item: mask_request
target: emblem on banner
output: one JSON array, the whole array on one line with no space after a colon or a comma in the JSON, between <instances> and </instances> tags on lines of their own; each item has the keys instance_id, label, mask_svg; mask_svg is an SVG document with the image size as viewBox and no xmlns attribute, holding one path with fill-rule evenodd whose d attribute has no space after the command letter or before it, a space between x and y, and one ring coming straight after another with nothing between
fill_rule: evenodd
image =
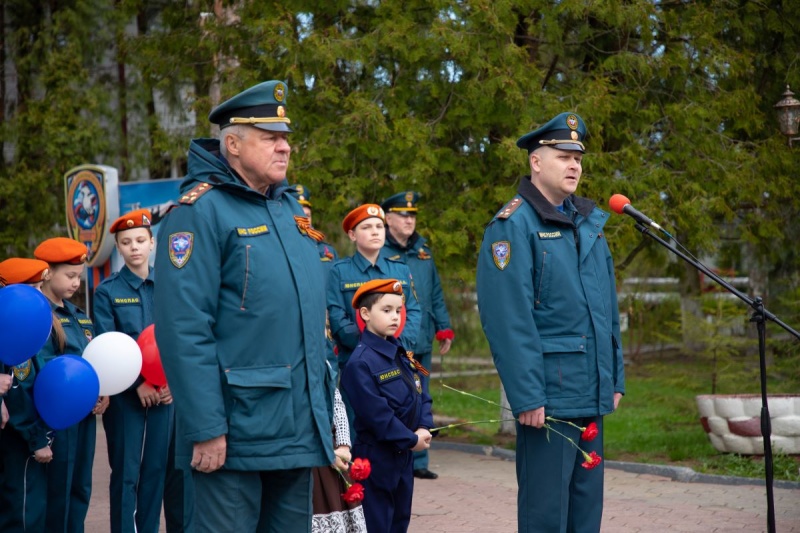
<instances>
[{"instance_id":1,"label":"emblem on banner","mask_svg":"<svg viewBox=\"0 0 800 533\"><path fill-rule=\"evenodd\" d=\"M100 248L105 237L106 205L105 192L102 177L99 173L91 170L82 170L66 177L66 188L67 220L71 237L87 246L89 263Z\"/></svg>"}]
</instances>

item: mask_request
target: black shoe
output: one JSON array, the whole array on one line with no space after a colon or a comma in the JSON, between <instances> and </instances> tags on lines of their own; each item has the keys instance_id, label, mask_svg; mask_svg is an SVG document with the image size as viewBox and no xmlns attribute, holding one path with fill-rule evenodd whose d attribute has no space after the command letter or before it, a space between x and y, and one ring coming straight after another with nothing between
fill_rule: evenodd
<instances>
[{"instance_id":1,"label":"black shoe","mask_svg":"<svg viewBox=\"0 0 800 533\"><path fill-rule=\"evenodd\" d=\"M413 472L414 477L422 479L437 479L439 475L431 471L426 468L416 469Z\"/></svg>"}]
</instances>

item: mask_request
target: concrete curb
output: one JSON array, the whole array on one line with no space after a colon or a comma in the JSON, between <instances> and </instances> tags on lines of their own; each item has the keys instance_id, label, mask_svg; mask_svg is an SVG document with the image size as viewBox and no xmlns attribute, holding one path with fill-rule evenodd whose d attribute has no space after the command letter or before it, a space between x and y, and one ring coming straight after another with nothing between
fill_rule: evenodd
<instances>
[{"instance_id":1,"label":"concrete curb","mask_svg":"<svg viewBox=\"0 0 800 533\"><path fill-rule=\"evenodd\" d=\"M727 485L746 485L765 486L765 479L704 474L699 473L688 467L614 461L605 461L606 467L633 473L659 476L668 478L674 481L690 483L703 483ZM516 458L516 451L494 446L485 446L470 444L444 441L433 439L431 449L451 450L474 454L494 457L514 462ZM800 482L781 480L773 480L773 487L785 489L800 489Z\"/></svg>"}]
</instances>

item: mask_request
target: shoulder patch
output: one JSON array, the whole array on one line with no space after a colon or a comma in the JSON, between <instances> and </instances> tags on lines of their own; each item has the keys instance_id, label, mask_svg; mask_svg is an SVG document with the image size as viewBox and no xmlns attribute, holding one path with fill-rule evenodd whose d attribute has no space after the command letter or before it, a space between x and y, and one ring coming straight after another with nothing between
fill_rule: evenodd
<instances>
[{"instance_id":1,"label":"shoulder patch","mask_svg":"<svg viewBox=\"0 0 800 533\"><path fill-rule=\"evenodd\" d=\"M510 217L518 208L522 203L522 199L518 197L515 197L503 207L496 217L500 219L506 219Z\"/></svg>"},{"instance_id":2,"label":"shoulder patch","mask_svg":"<svg viewBox=\"0 0 800 533\"><path fill-rule=\"evenodd\" d=\"M188 261L193 250L193 244L194 235L190 232L177 232L179 233L174 233L169 236L169 258L172 264L178 268L182 268Z\"/></svg>"},{"instance_id":3,"label":"shoulder patch","mask_svg":"<svg viewBox=\"0 0 800 533\"><path fill-rule=\"evenodd\" d=\"M179 201L180 204L190 205L196 202L196 200L213 188L213 185L206 183L201 183L196 186L190 191L184 195L182 195Z\"/></svg>"},{"instance_id":4,"label":"shoulder patch","mask_svg":"<svg viewBox=\"0 0 800 533\"><path fill-rule=\"evenodd\" d=\"M491 244L493 260L498 269L503 270L508 266L511 256L511 243L508 241L498 241Z\"/></svg>"}]
</instances>

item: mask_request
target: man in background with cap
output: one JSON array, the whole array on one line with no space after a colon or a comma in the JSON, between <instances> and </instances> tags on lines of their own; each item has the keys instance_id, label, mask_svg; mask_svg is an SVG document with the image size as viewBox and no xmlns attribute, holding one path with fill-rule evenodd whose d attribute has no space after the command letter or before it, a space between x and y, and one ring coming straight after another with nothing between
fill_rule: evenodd
<instances>
[{"instance_id":1,"label":"man in background with cap","mask_svg":"<svg viewBox=\"0 0 800 533\"><path fill-rule=\"evenodd\" d=\"M517 424L518 527L520 532L599 532L603 505L603 467L598 456L590 463L577 447L603 457L603 416L614 411L624 391L624 373L613 262L602 230L608 215L596 207L594 202L574 195L581 176L586 126L576 113L563 113L518 140L516 145L527 150L531 176L522 179L516 196L498 212L486 228L478 259L477 288L480 318ZM581 428L595 423L599 432L594 440L583 442ZM552 434L545 424L568 438Z\"/></svg>"},{"instance_id":2,"label":"man in background with cap","mask_svg":"<svg viewBox=\"0 0 800 533\"><path fill-rule=\"evenodd\" d=\"M384 200L381 206L384 210L386 218L386 241L381 254L389 259L401 261L407 264L414 280L416 292L422 313L422 319L414 356L424 367L430 369L432 361L432 341L434 337L440 342L439 353L445 355L450 349L454 336L444 299L439 276L426 240L416 232L419 194L413 191L406 191L394 195ZM439 475L429 470L428 449L414 453L414 476L421 479L436 479ZM429 376L422 376L425 391L429 393Z\"/></svg>"},{"instance_id":3,"label":"man in background with cap","mask_svg":"<svg viewBox=\"0 0 800 533\"><path fill-rule=\"evenodd\" d=\"M320 259L327 273L329 272L333 262L337 261L339 257L333 245L325 241L325 235L318 231L312 236L316 240ZM310 201L311 194L307 187L300 184L290 185L289 193L298 201L309 222L313 227L312 212L312 205Z\"/></svg>"},{"instance_id":4,"label":"man in background with cap","mask_svg":"<svg viewBox=\"0 0 800 533\"><path fill-rule=\"evenodd\" d=\"M178 437L187 445L176 453L178 459L194 468L196 530L202 532L234 531L303 532L311 530L312 467L334 463L331 427L333 384L325 357L325 283L312 228L297 202L291 198L285 179L290 155L290 122L286 112L287 86L279 80L257 84L219 105L209 114L209 121L220 126L219 140L197 139L190 144L187 175L178 204L161 223L155 268L155 332L164 368L175 403Z\"/></svg>"}]
</instances>

